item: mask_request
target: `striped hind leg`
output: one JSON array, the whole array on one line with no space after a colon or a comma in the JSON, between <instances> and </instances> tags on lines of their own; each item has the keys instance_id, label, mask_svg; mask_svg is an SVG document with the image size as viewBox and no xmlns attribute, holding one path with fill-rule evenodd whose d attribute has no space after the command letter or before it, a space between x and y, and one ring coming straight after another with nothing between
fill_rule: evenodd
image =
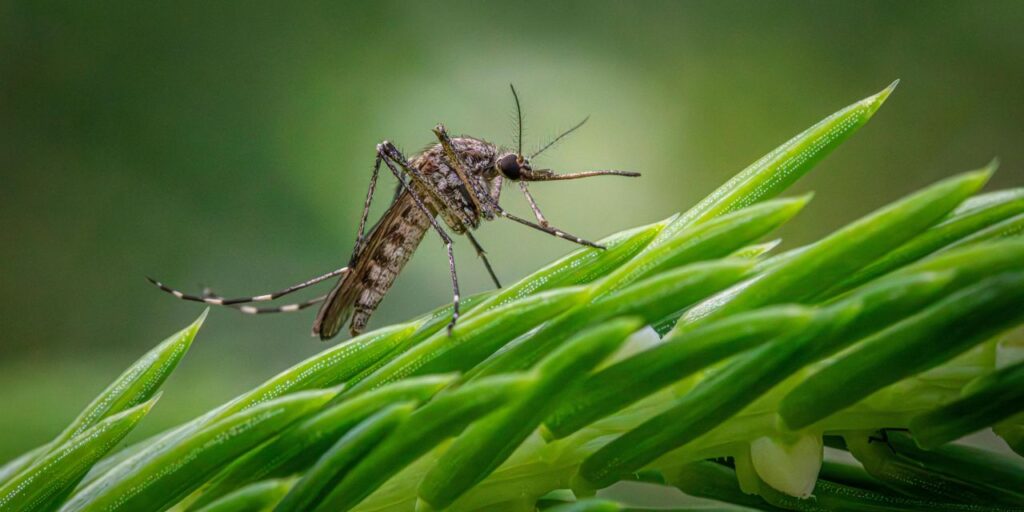
<instances>
[{"instance_id":1,"label":"striped hind leg","mask_svg":"<svg viewBox=\"0 0 1024 512\"><path fill-rule=\"evenodd\" d=\"M225 304L224 306L234 309L242 313L252 315L295 312L323 302L328 295L321 295L321 296L302 302L277 306L259 307L243 304ZM219 299L221 298L208 290L204 290L204 298Z\"/></svg>"},{"instance_id":2,"label":"striped hind leg","mask_svg":"<svg viewBox=\"0 0 1024 512\"><path fill-rule=\"evenodd\" d=\"M271 301L294 292L314 285L331 278L348 272L350 267L343 267L317 277L272 293L247 297L235 298L228 299L209 294L197 295L186 294L149 277L146 278L158 288L180 299L212 305L225 306L232 306L249 303ZM305 308L316 302L309 304L303 303Z\"/></svg>"},{"instance_id":3,"label":"striped hind leg","mask_svg":"<svg viewBox=\"0 0 1024 512\"><path fill-rule=\"evenodd\" d=\"M422 184L429 185L428 181L421 175L419 171L409 165L408 161L394 145L388 141L384 141L378 145L377 150L386 165L400 183L409 193L423 213L427 216L430 224L440 237L446 248L448 257L450 275L453 291L453 308L451 320L447 326L447 331L450 336L460 314L460 293L454 256L453 241L446 231L439 224L434 215L419 196L418 192L406 181L405 174ZM401 167L401 171L396 167Z\"/></svg>"}]
</instances>

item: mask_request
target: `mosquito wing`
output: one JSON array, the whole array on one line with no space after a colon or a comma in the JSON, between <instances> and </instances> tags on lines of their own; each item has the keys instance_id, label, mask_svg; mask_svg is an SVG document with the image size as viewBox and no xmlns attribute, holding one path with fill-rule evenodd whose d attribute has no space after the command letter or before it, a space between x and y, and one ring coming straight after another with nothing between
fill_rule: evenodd
<instances>
[{"instance_id":1,"label":"mosquito wing","mask_svg":"<svg viewBox=\"0 0 1024 512\"><path fill-rule=\"evenodd\" d=\"M345 275L331 291L319 311L313 325L313 335L325 340L335 337L355 311L350 331L354 336L362 331L368 320L422 239L429 226L429 218L418 206L410 193L402 189L396 196L392 204L368 234L363 250L354 256L349 265L352 271Z\"/></svg>"}]
</instances>

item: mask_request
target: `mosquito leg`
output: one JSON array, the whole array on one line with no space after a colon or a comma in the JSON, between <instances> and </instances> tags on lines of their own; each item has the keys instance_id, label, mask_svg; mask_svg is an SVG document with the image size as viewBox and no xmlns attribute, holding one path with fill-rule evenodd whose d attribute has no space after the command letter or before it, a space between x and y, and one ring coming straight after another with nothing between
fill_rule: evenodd
<instances>
[{"instance_id":1,"label":"mosquito leg","mask_svg":"<svg viewBox=\"0 0 1024 512\"><path fill-rule=\"evenodd\" d=\"M517 216L506 211L495 204L499 215L527 226L549 234L553 236L571 241L581 245L592 247L600 249L604 249L605 247L590 241L583 239L559 229L549 226L543 226Z\"/></svg>"},{"instance_id":2,"label":"mosquito leg","mask_svg":"<svg viewBox=\"0 0 1024 512\"><path fill-rule=\"evenodd\" d=\"M523 181L519 181L518 184L526 199L538 222L538 224L544 227L550 227L549 223L544 216L535 201L528 188L527 183Z\"/></svg>"},{"instance_id":3,"label":"mosquito leg","mask_svg":"<svg viewBox=\"0 0 1024 512\"><path fill-rule=\"evenodd\" d=\"M365 201L364 206L360 220L357 239L353 251L353 260L357 258L362 251L365 243L365 229L379 174L382 158L379 152L375 158L375 162L373 168L370 182Z\"/></svg>"},{"instance_id":4,"label":"mosquito leg","mask_svg":"<svg viewBox=\"0 0 1024 512\"><path fill-rule=\"evenodd\" d=\"M322 296L299 303L270 307L257 307L246 305L229 305L227 306L246 314L258 315L263 314L280 313L295 312L320 303L326 299L327 295Z\"/></svg>"},{"instance_id":5,"label":"mosquito leg","mask_svg":"<svg viewBox=\"0 0 1024 512\"><path fill-rule=\"evenodd\" d=\"M348 272L349 267L344 267L306 281L272 293L248 297L227 299L215 296L210 296L206 294L199 296L187 294L168 286L147 276L147 280L160 289L180 299L190 301L222 306L229 306L246 303L271 301L296 291L303 289L344 273Z\"/></svg>"},{"instance_id":6,"label":"mosquito leg","mask_svg":"<svg viewBox=\"0 0 1024 512\"><path fill-rule=\"evenodd\" d=\"M441 238L446 247L449 263L450 273L453 289L453 311L452 318L447 327L449 336L459 317L460 294L454 256L453 241L446 231L439 225L434 215L426 205L415 190L409 185L404 176L395 166L397 164L406 173L423 183L427 183L423 176L416 170L409 166L406 159L396 147L387 140L378 145L378 153L399 182L410 194L418 206L427 217L431 225Z\"/></svg>"},{"instance_id":7,"label":"mosquito leg","mask_svg":"<svg viewBox=\"0 0 1024 512\"><path fill-rule=\"evenodd\" d=\"M493 282L497 288L502 288L502 286L487 258L486 252L468 229L465 234L475 249L478 255L482 260Z\"/></svg>"}]
</instances>

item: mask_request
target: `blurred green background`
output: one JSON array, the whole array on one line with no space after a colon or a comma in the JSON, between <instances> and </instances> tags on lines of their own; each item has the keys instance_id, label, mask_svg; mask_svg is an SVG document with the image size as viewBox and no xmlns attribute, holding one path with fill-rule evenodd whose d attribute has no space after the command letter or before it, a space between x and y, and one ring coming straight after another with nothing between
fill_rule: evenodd
<instances>
[{"instance_id":1,"label":"blurred green background","mask_svg":"<svg viewBox=\"0 0 1024 512\"><path fill-rule=\"evenodd\" d=\"M1024 185L1024 3L1018 2L514 2L294 3L172 2L5 2L0 2L0 210L3 220L0 300L0 459L48 440L129 363L157 341L191 321L203 308L161 295L142 279L147 274L192 291L206 284L227 295L267 292L342 265L348 259L377 141L388 137L410 153L431 141L434 123L503 144L512 144L510 81L520 89L526 116L526 148L532 148L591 113L589 124L537 162L559 170L614 168L643 171L643 178L539 184L532 188L553 224L592 239L685 209L735 172L823 116L902 78L902 84L873 122L796 187L817 192L816 201L782 233L788 245L804 243L919 186L999 157L1004 162L991 187ZM155 410L134 439L213 406L324 347L308 335L313 312L254 318L216 309ZM444 303L451 297L442 247L430 234L372 321L373 327L399 321ZM507 283L574 247L511 223L494 222L477 233ZM465 293L486 290L490 282L466 243L457 252ZM508 188L503 201L511 210L528 214L520 194Z\"/></svg>"}]
</instances>

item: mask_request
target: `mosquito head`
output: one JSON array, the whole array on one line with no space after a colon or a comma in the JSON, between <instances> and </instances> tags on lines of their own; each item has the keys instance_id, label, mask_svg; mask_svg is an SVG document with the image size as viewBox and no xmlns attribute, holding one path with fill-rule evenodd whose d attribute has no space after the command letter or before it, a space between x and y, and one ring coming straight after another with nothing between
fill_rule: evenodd
<instances>
[{"instance_id":1,"label":"mosquito head","mask_svg":"<svg viewBox=\"0 0 1024 512\"><path fill-rule=\"evenodd\" d=\"M529 174L532 170L529 163L526 158L522 155L514 153L508 153L501 156L496 160L495 165L498 172L504 177L511 180L516 181L524 178L524 173Z\"/></svg>"}]
</instances>

